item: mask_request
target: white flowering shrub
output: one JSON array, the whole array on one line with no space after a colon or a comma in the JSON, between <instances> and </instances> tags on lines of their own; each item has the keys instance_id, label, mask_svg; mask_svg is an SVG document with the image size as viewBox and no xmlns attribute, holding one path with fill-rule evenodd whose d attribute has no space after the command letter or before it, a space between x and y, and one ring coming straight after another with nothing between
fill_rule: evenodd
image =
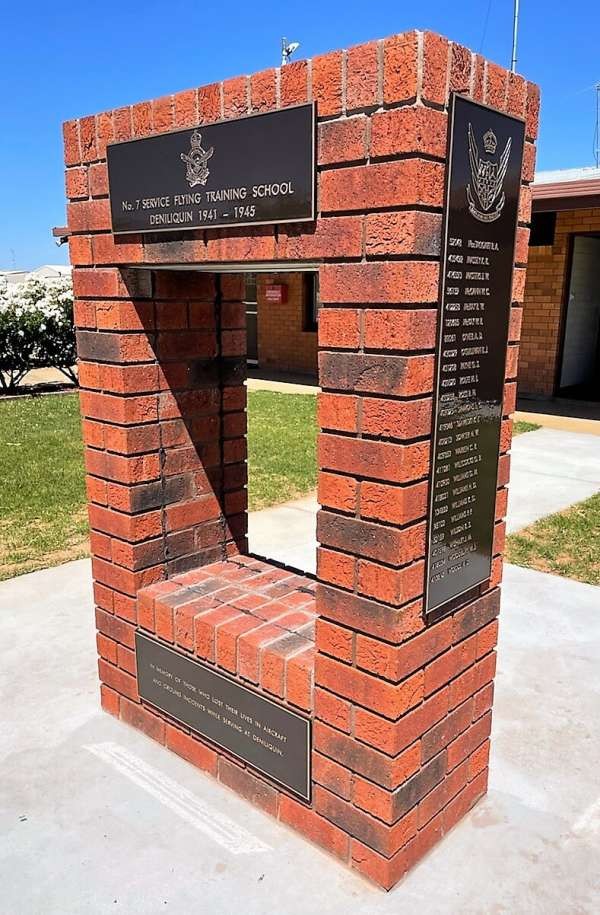
<instances>
[{"instance_id":1,"label":"white flowering shrub","mask_svg":"<svg viewBox=\"0 0 600 915\"><path fill-rule=\"evenodd\" d=\"M75 337L73 323L73 297L71 280L67 278L52 281L36 278L32 278L23 283L10 285L0 281L0 384L3 390L12 390L17 386L27 372L34 368L53 367L60 369L71 381L78 381L73 369L76 359Z\"/></svg>"}]
</instances>

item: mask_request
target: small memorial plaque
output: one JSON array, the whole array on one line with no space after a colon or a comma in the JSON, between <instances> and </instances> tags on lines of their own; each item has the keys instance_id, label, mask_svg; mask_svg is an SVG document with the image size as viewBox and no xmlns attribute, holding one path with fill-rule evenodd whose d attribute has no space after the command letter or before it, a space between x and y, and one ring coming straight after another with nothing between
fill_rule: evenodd
<instances>
[{"instance_id":1,"label":"small memorial plaque","mask_svg":"<svg viewBox=\"0 0 600 915\"><path fill-rule=\"evenodd\" d=\"M426 613L443 614L445 606L488 580L491 570L503 394L511 300L513 266L524 138L524 122L455 94L451 114L445 234L443 240L440 321L438 344L426 582Z\"/></svg>"},{"instance_id":2,"label":"small memorial plaque","mask_svg":"<svg viewBox=\"0 0 600 915\"><path fill-rule=\"evenodd\" d=\"M114 233L179 231L193 229L295 222L314 219L315 155L314 104L306 104L272 112L110 144L107 148L107 157L112 228Z\"/></svg>"},{"instance_id":3,"label":"small memorial plaque","mask_svg":"<svg viewBox=\"0 0 600 915\"><path fill-rule=\"evenodd\" d=\"M187 726L201 736L207 738L305 800L310 801L310 721L295 712L180 652L172 649L138 631L136 635L136 658L139 695L145 700Z\"/></svg>"}]
</instances>

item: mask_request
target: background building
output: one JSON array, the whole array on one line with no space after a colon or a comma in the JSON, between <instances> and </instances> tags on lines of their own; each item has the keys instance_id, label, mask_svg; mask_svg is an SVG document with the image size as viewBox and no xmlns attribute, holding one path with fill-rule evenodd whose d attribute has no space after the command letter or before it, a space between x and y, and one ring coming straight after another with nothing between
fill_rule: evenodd
<instances>
[{"instance_id":1,"label":"background building","mask_svg":"<svg viewBox=\"0 0 600 915\"><path fill-rule=\"evenodd\" d=\"M525 295L518 381L520 396L548 397L559 396L586 400L600 400L600 168L581 168L538 173L533 184L533 211Z\"/></svg>"}]
</instances>

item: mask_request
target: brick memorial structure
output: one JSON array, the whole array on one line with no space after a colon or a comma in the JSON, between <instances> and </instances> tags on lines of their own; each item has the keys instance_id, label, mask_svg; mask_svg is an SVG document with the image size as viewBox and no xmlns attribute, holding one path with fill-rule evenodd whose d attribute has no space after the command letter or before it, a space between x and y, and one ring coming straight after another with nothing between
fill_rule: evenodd
<instances>
[{"instance_id":1,"label":"brick memorial structure","mask_svg":"<svg viewBox=\"0 0 600 915\"><path fill-rule=\"evenodd\" d=\"M73 272L102 704L104 708L216 778L385 888L391 888L486 792L511 439L539 102L536 86L437 34L416 31L69 122L64 125L70 254ZM318 574L316 579L247 554L245 334L242 270L293 271L297 266L319 270L319 459ZM500 329L491 349L501 361L498 423L486 413L480 438L494 452L483 461L476 441L466 446L465 474L491 473L495 517L461 539L473 545L444 554L462 538L444 542L444 487L459 477L443 478L445 415L449 327L473 328L468 340L482 340L492 312L507 315L508 347ZM217 169L226 167L223 121L260 132L267 120L244 117L293 108L316 116L314 214L260 220L244 201L237 226L223 223L232 215L214 206ZM444 208L452 204L450 117L453 105L473 120L465 159L469 185L460 192L461 220L474 213L474 240L505 222L505 304L478 317L449 318L453 296L476 294L458 285L465 263L483 263L474 279L489 284L494 242L479 241L479 261L449 255L457 241ZM157 184L155 198L116 199L116 165L123 141L147 137L144 156L181 141L169 167L204 209L190 211L190 218L219 224L190 228ZM448 576L466 574L488 532L491 568L436 604L436 588L453 590ZM482 344L457 383L475 385L487 348ZM477 420L464 413L454 426L454 448ZM456 94L481 104L482 131L464 102L453 102ZM522 173L518 139L504 139L503 123L524 134ZM253 146L242 151L253 169L263 161ZM467 506L478 498L477 480L465 484ZM139 231L111 231L144 218ZM519 200L512 278L515 212Z\"/></svg>"}]
</instances>

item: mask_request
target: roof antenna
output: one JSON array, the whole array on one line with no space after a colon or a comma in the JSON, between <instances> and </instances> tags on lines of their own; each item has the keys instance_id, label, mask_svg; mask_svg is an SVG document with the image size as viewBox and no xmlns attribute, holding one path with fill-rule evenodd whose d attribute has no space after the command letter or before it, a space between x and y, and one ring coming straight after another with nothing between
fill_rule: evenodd
<instances>
[{"instance_id":1,"label":"roof antenna","mask_svg":"<svg viewBox=\"0 0 600 915\"><path fill-rule=\"evenodd\" d=\"M282 53L281 66L288 64L291 56L300 46L300 42L292 42L288 43L286 38L284 36L281 40L281 51Z\"/></svg>"},{"instance_id":2,"label":"roof antenna","mask_svg":"<svg viewBox=\"0 0 600 915\"><path fill-rule=\"evenodd\" d=\"M600 168L600 82L595 84L596 96L596 119L594 141L594 149L596 168Z\"/></svg>"},{"instance_id":3,"label":"roof antenna","mask_svg":"<svg viewBox=\"0 0 600 915\"><path fill-rule=\"evenodd\" d=\"M511 71L516 72L517 56L517 42L518 36L519 14L519 0L514 0L513 30L512 54L511 63Z\"/></svg>"}]
</instances>

